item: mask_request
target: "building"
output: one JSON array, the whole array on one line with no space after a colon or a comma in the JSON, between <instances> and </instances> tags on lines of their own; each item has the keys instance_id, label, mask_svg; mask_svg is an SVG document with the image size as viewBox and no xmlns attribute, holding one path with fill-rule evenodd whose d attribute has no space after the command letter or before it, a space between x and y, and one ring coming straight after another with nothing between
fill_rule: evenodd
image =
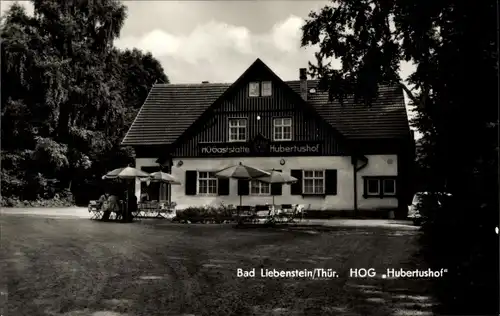
<instances>
[{"instance_id":1,"label":"building","mask_svg":"<svg viewBox=\"0 0 500 316\"><path fill-rule=\"evenodd\" d=\"M148 172L162 170L172 173L183 185L171 186L171 198L181 209L190 206L230 204L239 205L241 195L243 206L270 203L274 194L276 204L303 204L316 211L370 211L406 208L410 165L413 160L413 137L409 127L402 88L382 86L378 97L371 107L355 106L349 100L342 106L336 102L329 102L328 93L317 90L318 80L307 80L305 68L300 70L300 80L284 82L258 58L233 84L219 84L204 82L200 84L155 84L122 143L123 146L134 146L136 153L136 167ZM272 185L214 178L213 172L240 163L267 170L274 169L289 173L300 180L294 185ZM167 186L159 188L159 199L168 199ZM136 195L140 195L142 183L136 182Z\"/></svg>"}]
</instances>

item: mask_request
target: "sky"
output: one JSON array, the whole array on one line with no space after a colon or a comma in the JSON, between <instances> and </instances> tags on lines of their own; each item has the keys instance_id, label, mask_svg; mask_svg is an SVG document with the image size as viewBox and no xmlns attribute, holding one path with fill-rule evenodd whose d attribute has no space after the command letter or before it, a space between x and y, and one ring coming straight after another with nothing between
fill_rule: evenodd
<instances>
[{"instance_id":1,"label":"sky","mask_svg":"<svg viewBox=\"0 0 500 316\"><path fill-rule=\"evenodd\" d=\"M278 0L270 1L256 0L254 1L123 1L128 9L128 16L119 38L114 43L119 48L135 48L152 53L161 63L171 83L199 83L203 81L216 82L233 82L258 58L268 65L274 72L284 80L298 80L300 68L306 68L309 61L314 61L315 47L300 48L301 28L310 11L316 11L326 5L329 1L282 1ZM401 68L401 78L405 78L415 69L410 63L402 63ZM1 1L1 12L5 11L14 1ZM30 2L24 1L20 3L26 7L29 13L33 11ZM407 109L411 118L411 109Z\"/></svg>"}]
</instances>

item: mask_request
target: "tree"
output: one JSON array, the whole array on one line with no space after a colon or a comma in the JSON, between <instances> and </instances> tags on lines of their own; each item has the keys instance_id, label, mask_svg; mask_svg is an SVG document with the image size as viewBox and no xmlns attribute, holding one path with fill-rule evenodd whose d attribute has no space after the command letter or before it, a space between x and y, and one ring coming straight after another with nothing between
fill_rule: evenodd
<instances>
[{"instance_id":1,"label":"tree","mask_svg":"<svg viewBox=\"0 0 500 316\"><path fill-rule=\"evenodd\" d=\"M424 135L422 141L423 154L420 163L431 171L432 177L427 181L435 191L445 191L453 194L453 202L433 217L424 228L426 245L430 253L427 258L435 265L447 265L454 273L439 284L448 284L437 293L443 303L441 313L452 314L498 314L498 239L493 232L498 222L498 101L495 94L498 88L495 24L497 10L491 1L479 2L475 4L443 1L427 2L412 0L338 0L316 12L312 12L303 28L302 46L319 44L316 63L310 65L311 74L320 78L320 88L330 91L330 97L341 100L353 94L362 106L369 106L371 101L377 97L378 85L383 83L401 85L418 109L417 117L414 123ZM411 61L416 65L416 70L408 80L408 87L398 75L400 60ZM333 69L328 62L334 57L341 59L341 69Z\"/></svg>"},{"instance_id":2,"label":"tree","mask_svg":"<svg viewBox=\"0 0 500 316\"><path fill-rule=\"evenodd\" d=\"M76 191L74 186L80 187L92 179L99 178L106 170L130 162L132 151L118 147L120 142L151 87L156 80L169 81L159 63L149 54L144 54L137 50L122 52L113 47L113 40L118 37L126 17L126 8L117 0L105 0L97 2L48 0L33 0L34 16L27 15L23 7L15 4L7 11L1 26L2 48L2 146L7 155L2 155L2 180L8 189L11 183L23 185L34 179L55 179L60 189L68 188ZM2 185L2 194L23 196L25 192L5 191ZM30 190L38 195L46 195L39 180L41 190Z\"/></svg>"}]
</instances>

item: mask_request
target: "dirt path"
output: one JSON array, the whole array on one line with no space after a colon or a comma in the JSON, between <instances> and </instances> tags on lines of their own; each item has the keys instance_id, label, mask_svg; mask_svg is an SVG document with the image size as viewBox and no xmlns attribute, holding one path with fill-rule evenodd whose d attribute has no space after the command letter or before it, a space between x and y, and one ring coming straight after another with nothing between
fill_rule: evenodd
<instances>
[{"instance_id":1,"label":"dirt path","mask_svg":"<svg viewBox=\"0 0 500 316\"><path fill-rule=\"evenodd\" d=\"M132 224L105 223L75 218L63 218L4 215L0 220L2 226L1 253L2 271L6 271L9 292L8 303L9 315L175 315L351 315L430 315L432 300L428 295L429 280L415 279L382 279L381 274L388 268L424 268L423 264L412 255L418 250L416 243L417 232L375 227L333 229L327 232L297 231L282 229L234 229L227 225L166 225L159 221L145 221ZM296 278L266 278L258 276L261 268L282 271L322 268L335 270L340 277L326 279ZM379 273L373 278L349 278L350 268L374 268ZM237 268L258 270L255 278L237 278Z\"/></svg>"},{"instance_id":2,"label":"dirt path","mask_svg":"<svg viewBox=\"0 0 500 316\"><path fill-rule=\"evenodd\" d=\"M85 218L89 218L89 213L87 208L83 207L75 207L53 208L37 208L1 208L0 214L21 215L32 215L50 217L70 217Z\"/></svg>"}]
</instances>

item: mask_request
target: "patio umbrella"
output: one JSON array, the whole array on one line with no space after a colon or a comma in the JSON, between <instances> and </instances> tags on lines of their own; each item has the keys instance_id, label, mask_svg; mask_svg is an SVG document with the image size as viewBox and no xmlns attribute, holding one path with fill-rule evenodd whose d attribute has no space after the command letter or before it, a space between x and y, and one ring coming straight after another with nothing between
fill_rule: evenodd
<instances>
[{"instance_id":1,"label":"patio umbrella","mask_svg":"<svg viewBox=\"0 0 500 316\"><path fill-rule=\"evenodd\" d=\"M150 175L147 173L129 166L128 167L120 168L112 170L102 177L102 179L114 179L130 181L139 178L150 178ZM128 220L128 205L129 195L129 191L127 188L126 205L126 211L127 217L126 219L124 215L124 220Z\"/></svg>"},{"instance_id":2,"label":"patio umbrella","mask_svg":"<svg viewBox=\"0 0 500 316\"><path fill-rule=\"evenodd\" d=\"M159 172L154 172L150 174L150 178L148 179L147 180L149 184L149 181L154 182L158 182L167 183L169 186L169 191L168 202L170 202L171 198L170 189L172 184L175 185L180 185L181 183L175 177L170 174L164 172L158 171Z\"/></svg>"},{"instance_id":3,"label":"patio umbrella","mask_svg":"<svg viewBox=\"0 0 500 316\"><path fill-rule=\"evenodd\" d=\"M240 162L238 165L234 165L223 169L217 172L215 176L219 178L232 178L240 180L250 180L259 178L260 177L268 176L272 175L268 172L257 168L244 165ZM242 197L240 194L240 207L242 204Z\"/></svg>"},{"instance_id":4,"label":"patio umbrella","mask_svg":"<svg viewBox=\"0 0 500 316\"><path fill-rule=\"evenodd\" d=\"M257 168L244 165L240 162L238 165L234 165L226 168L219 171L214 175L217 177L226 178L230 178L248 180L254 179L259 177L268 176L271 174L266 171Z\"/></svg>"},{"instance_id":5,"label":"patio umbrella","mask_svg":"<svg viewBox=\"0 0 500 316\"><path fill-rule=\"evenodd\" d=\"M273 169L270 173L270 175L257 178L256 180L266 183L271 184L290 184L294 183L298 181L298 179L288 174L277 171ZM274 195L272 196L273 200L273 206L274 208L274 203L275 197Z\"/></svg>"},{"instance_id":6,"label":"patio umbrella","mask_svg":"<svg viewBox=\"0 0 500 316\"><path fill-rule=\"evenodd\" d=\"M158 182L162 182L176 185L180 185L181 184L175 177L170 174L164 172L158 171L159 172L154 172L150 174L150 178L149 180L153 182L157 181Z\"/></svg>"},{"instance_id":7,"label":"patio umbrella","mask_svg":"<svg viewBox=\"0 0 500 316\"><path fill-rule=\"evenodd\" d=\"M147 173L129 166L128 167L120 168L112 170L102 177L104 179L129 179L144 178L148 178L151 176Z\"/></svg>"}]
</instances>

